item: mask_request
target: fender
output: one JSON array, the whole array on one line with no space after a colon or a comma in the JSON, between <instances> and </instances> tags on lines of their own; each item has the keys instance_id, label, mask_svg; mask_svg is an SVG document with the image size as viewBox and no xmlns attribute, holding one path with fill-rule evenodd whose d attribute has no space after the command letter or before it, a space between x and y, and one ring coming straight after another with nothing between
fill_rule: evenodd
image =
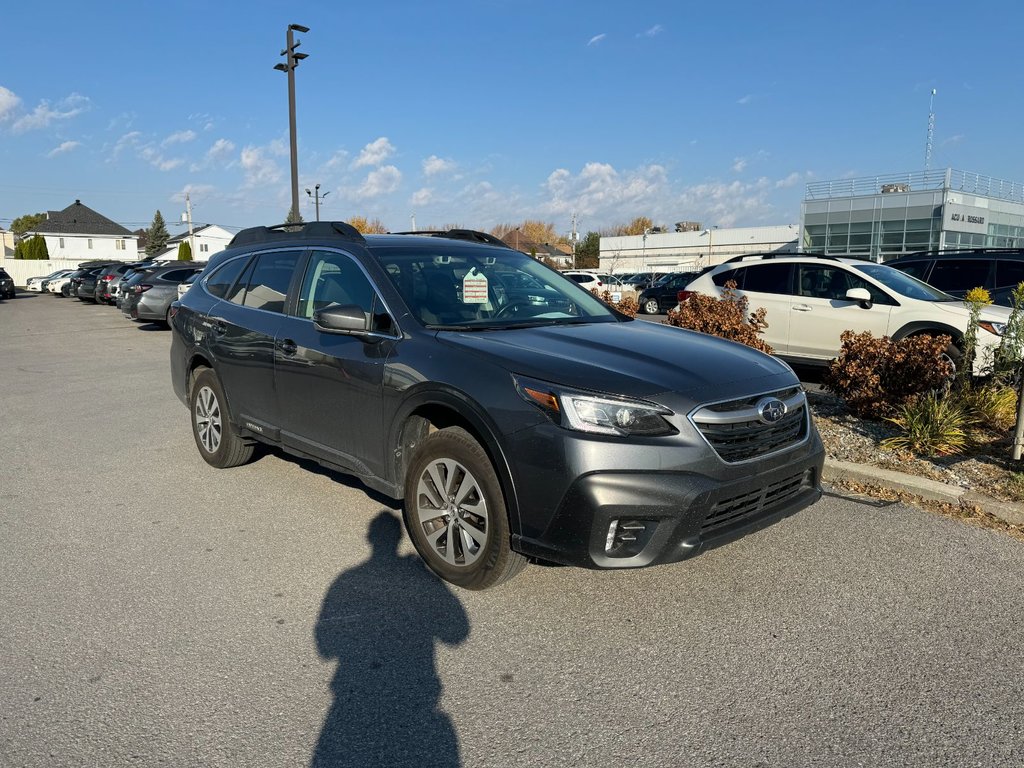
<instances>
[{"instance_id":1,"label":"fender","mask_svg":"<svg viewBox=\"0 0 1024 768\"><path fill-rule=\"evenodd\" d=\"M498 438L499 430L491 417L478 403L461 391L431 382L409 393L395 413L388 431L388 444L392 452L388 466L389 480L400 493L404 492L404 469L408 458L402 444L403 433L410 416L418 409L425 406L440 406L450 410L469 424L473 432L478 436L485 451L491 460L505 495L511 531L517 535L521 529L518 501L507 458Z\"/></svg>"},{"instance_id":2,"label":"fender","mask_svg":"<svg viewBox=\"0 0 1024 768\"><path fill-rule=\"evenodd\" d=\"M963 331L947 324L938 322L924 321L919 321L905 324L890 336L893 341L897 341L910 336L926 333L931 335L942 334L951 336L953 342L958 344L963 339Z\"/></svg>"}]
</instances>

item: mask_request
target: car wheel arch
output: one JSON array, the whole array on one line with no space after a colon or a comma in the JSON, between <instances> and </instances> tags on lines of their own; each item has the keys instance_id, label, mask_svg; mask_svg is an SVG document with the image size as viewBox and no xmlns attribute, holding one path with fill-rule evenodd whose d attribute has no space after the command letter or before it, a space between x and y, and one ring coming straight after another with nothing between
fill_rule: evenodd
<instances>
[{"instance_id":1,"label":"car wheel arch","mask_svg":"<svg viewBox=\"0 0 1024 768\"><path fill-rule=\"evenodd\" d=\"M406 473L419 443L431 433L447 427L456 426L463 428L479 443L493 465L504 495L511 529L514 534L520 531L517 499L506 457L496 437L497 430L482 408L462 395L444 390L432 389L419 391L405 401L393 421L388 445L392 447L389 480L396 489L404 489Z\"/></svg>"},{"instance_id":2,"label":"car wheel arch","mask_svg":"<svg viewBox=\"0 0 1024 768\"><path fill-rule=\"evenodd\" d=\"M963 339L963 331L955 327L941 323L925 321L917 321L905 325L890 335L894 342L911 336L922 335L949 335L955 344L960 345Z\"/></svg>"}]
</instances>

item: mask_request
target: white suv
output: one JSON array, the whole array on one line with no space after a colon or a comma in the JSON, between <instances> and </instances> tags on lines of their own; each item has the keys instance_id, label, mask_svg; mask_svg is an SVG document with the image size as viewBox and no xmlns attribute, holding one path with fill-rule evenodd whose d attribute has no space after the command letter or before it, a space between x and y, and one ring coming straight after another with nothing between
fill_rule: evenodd
<instances>
[{"instance_id":1,"label":"white suv","mask_svg":"<svg viewBox=\"0 0 1024 768\"><path fill-rule=\"evenodd\" d=\"M962 357L961 345L969 320L969 311L963 302L893 268L881 264L850 258L763 255L754 257L738 257L708 271L690 283L685 291L719 296L729 280L736 283L737 293L748 298L750 311L765 307L767 327L762 336L780 358L798 364L826 364L840 353L842 331L870 332L877 337L888 336L895 340L919 334L948 334L954 339L947 354L955 365ZM1011 311L1007 307L989 306L981 311L975 370L979 372L987 357L986 351L997 348Z\"/></svg>"}]
</instances>

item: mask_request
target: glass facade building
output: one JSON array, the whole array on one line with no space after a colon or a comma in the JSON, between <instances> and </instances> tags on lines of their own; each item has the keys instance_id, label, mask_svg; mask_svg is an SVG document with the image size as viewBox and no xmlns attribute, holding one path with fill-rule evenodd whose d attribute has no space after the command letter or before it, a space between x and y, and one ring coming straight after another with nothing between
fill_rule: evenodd
<instances>
[{"instance_id":1,"label":"glass facade building","mask_svg":"<svg viewBox=\"0 0 1024 768\"><path fill-rule=\"evenodd\" d=\"M854 256L880 261L921 250L991 247L1024 247L1024 185L952 169L809 183L801 209L801 251Z\"/></svg>"}]
</instances>

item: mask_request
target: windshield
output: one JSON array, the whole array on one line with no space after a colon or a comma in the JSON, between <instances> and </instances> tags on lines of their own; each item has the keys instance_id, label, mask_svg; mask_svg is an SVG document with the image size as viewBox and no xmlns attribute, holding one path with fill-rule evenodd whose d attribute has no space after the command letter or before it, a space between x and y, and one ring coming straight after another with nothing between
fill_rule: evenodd
<instances>
[{"instance_id":1,"label":"windshield","mask_svg":"<svg viewBox=\"0 0 1024 768\"><path fill-rule=\"evenodd\" d=\"M959 300L897 269L881 264L867 262L863 264L856 264L855 268L871 277L885 286L898 293L909 298L920 300L938 302L955 301Z\"/></svg>"},{"instance_id":2,"label":"windshield","mask_svg":"<svg viewBox=\"0 0 1024 768\"><path fill-rule=\"evenodd\" d=\"M509 249L482 247L467 248L447 245L442 240L436 248L414 247L377 247L372 249L413 315L427 327L460 330L495 329L588 322L615 322L620 319L606 304L568 278L528 256Z\"/></svg>"}]
</instances>

